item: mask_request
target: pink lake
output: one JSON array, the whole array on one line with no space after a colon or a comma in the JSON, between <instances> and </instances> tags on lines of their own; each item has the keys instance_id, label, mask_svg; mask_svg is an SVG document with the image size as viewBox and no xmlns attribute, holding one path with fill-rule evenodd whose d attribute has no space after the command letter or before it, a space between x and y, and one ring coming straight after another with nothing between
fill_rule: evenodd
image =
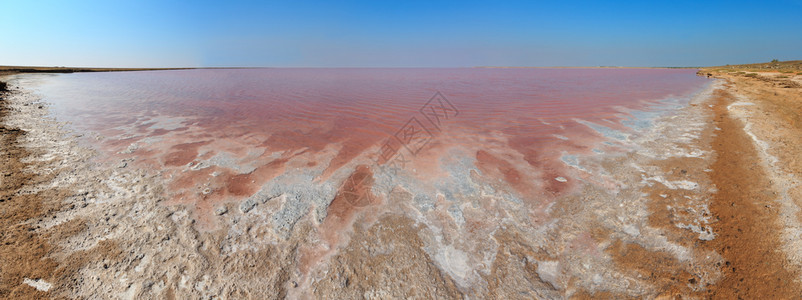
<instances>
[{"instance_id":1,"label":"pink lake","mask_svg":"<svg viewBox=\"0 0 802 300\"><path fill-rule=\"evenodd\" d=\"M85 136L85 140L99 150L99 160L113 164L124 164L160 173L167 187L165 204L190 206L200 226L214 227L214 209L225 203L241 203L240 208L246 212L258 201L289 193L299 205L276 216L277 228L309 211L338 209L340 202L356 207L385 202L384 196L393 188L402 187L414 195L416 209L424 210L439 198L463 200L484 192L479 186L492 186L492 192L536 210L575 187L576 178L594 176L571 165L572 157L626 151L626 135L648 127L651 119L687 103L688 99L711 82L695 75L694 69L527 69L462 68L458 69L204 69L198 70L35 75L36 89L51 104L54 116Z\"/></svg>"}]
</instances>

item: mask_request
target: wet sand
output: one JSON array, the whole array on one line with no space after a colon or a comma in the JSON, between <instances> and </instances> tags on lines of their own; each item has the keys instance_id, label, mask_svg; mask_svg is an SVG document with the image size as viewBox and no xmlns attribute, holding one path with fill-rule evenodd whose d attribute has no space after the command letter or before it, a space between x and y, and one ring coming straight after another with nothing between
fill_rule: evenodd
<instances>
[{"instance_id":1,"label":"wet sand","mask_svg":"<svg viewBox=\"0 0 802 300\"><path fill-rule=\"evenodd\" d=\"M246 212L231 204L220 212L220 230L198 231L187 207L165 205L159 177L124 165L113 168L91 163L93 152L67 138L58 123L45 117L47 108L35 95L20 89L4 96L0 118L3 125L2 206L4 233L0 269L0 297L78 297L90 295L179 298L215 295L227 297L351 297L382 298L407 296L453 298L466 297L549 298L554 297L607 298L695 296L717 298L790 298L799 294L798 237L793 235L798 226L799 172L800 111L798 89L781 87L770 81L716 74L729 80L660 123L650 134L638 138L642 150L585 164L608 170L609 177L576 179L581 182L608 181L620 184L612 195L593 184L576 183L580 195L563 195L547 213L567 216L537 232L514 222L497 229L481 217L489 212L508 215L515 210L500 199L488 200L475 208L463 207L464 223L454 222L448 203L440 203L423 215L442 224L423 223L409 191L397 187L380 203L360 203L345 193L333 199L318 230L312 213L282 239L262 225L289 200L282 197L251 205ZM489 152L476 152L481 173L514 179L521 177ZM373 174L363 166L341 188L348 193L370 187L353 183ZM478 254L492 256L474 273L464 264ZM434 257L426 247L448 245ZM22 262L23 268L8 268L10 261ZM544 218L525 216L535 224Z\"/></svg>"}]
</instances>

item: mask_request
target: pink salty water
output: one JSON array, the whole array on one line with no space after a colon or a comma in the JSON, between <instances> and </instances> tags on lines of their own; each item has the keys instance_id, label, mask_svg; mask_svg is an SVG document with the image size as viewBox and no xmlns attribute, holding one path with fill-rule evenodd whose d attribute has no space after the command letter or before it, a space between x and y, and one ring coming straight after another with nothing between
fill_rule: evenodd
<instances>
[{"instance_id":1,"label":"pink salty water","mask_svg":"<svg viewBox=\"0 0 802 300\"><path fill-rule=\"evenodd\" d=\"M465 68L461 69L232 69L67 74L42 77L37 89L52 106L54 115L77 131L98 134L102 139L90 139L107 161L131 160L131 165L160 172L167 186L168 203L193 206L197 219L210 220L216 206L249 198L283 174L313 174L310 185L329 182L341 192L354 192L359 184L347 182L355 178L376 177L389 165L406 175L388 178L413 186L416 182L437 194L437 180L461 174L446 166L455 160L466 159L473 175L511 193L526 202L539 203L568 191L582 174L560 158L566 155L589 155L620 150L621 145L598 129L603 128L622 133L643 130L630 125L638 120L635 112L656 110L667 101L681 104L710 82L695 75L695 70L673 69L511 69ZM368 192L372 200L381 201L382 195ZM359 206L367 203L351 199L350 204Z\"/></svg>"}]
</instances>

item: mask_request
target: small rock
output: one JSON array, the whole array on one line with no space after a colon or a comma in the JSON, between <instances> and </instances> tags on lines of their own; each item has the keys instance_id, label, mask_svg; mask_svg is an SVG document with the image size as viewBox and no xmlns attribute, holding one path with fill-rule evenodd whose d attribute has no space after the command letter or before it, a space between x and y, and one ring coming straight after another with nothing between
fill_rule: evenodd
<instances>
[{"instance_id":1,"label":"small rock","mask_svg":"<svg viewBox=\"0 0 802 300\"><path fill-rule=\"evenodd\" d=\"M257 203L256 199L252 198L250 198L245 201L244 200L240 206L240 210L244 213L246 213L253 209L257 204Z\"/></svg>"},{"instance_id":2,"label":"small rock","mask_svg":"<svg viewBox=\"0 0 802 300\"><path fill-rule=\"evenodd\" d=\"M228 211L227 207L223 206L220 207L219 207L215 210L215 214L218 215L222 215L228 212Z\"/></svg>"},{"instance_id":3,"label":"small rock","mask_svg":"<svg viewBox=\"0 0 802 300\"><path fill-rule=\"evenodd\" d=\"M629 235L634 237L638 237L640 235L640 231L639 230L636 226L632 225L625 225L623 228L624 232Z\"/></svg>"},{"instance_id":4,"label":"small rock","mask_svg":"<svg viewBox=\"0 0 802 300\"><path fill-rule=\"evenodd\" d=\"M557 181L562 182L567 182L567 179L563 177L558 177L554 179Z\"/></svg>"}]
</instances>

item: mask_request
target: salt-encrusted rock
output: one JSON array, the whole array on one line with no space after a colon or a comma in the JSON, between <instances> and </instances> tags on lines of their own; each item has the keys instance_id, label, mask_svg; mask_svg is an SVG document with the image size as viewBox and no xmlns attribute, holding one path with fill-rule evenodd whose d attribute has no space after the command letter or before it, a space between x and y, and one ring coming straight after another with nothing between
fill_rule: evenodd
<instances>
[{"instance_id":1,"label":"salt-encrusted rock","mask_svg":"<svg viewBox=\"0 0 802 300\"><path fill-rule=\"evenodd\" d=\"M240 208L240 210L244 213L246 213L253 209L258 203L258 201L254 198L249 198L241 203Z\"/></svg>"},{"instance_id":2,"label":"salt-encrusted rock","mask_svg":"<svg viewBox=\"0 0 802 300\"><path fill-rule=\"evenodd\" d=\"M228 212L228 208L224 206L220 206L222 207L218 207L215 211L215 214L218 215L222 215Z\"/></svg>"}]
</instances>

